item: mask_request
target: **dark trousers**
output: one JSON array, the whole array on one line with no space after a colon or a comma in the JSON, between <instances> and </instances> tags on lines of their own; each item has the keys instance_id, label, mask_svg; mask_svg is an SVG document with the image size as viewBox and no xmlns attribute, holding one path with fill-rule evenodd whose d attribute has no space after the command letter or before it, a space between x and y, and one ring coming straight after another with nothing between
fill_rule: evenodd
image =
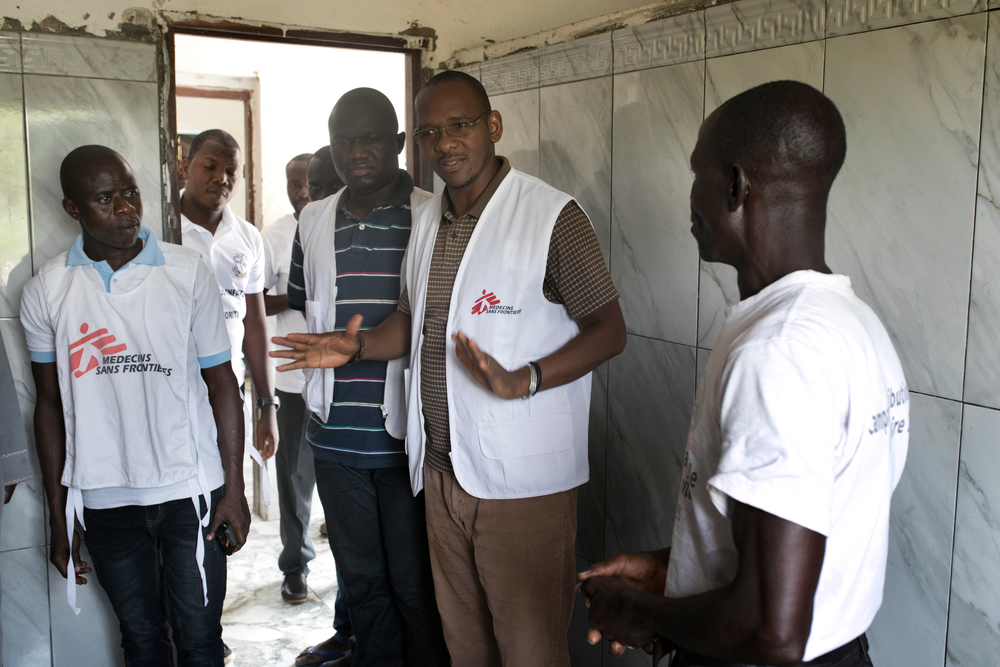
<instances>
[{"instance_id":1,"label":"dark trousers","mask_svg":"<svg viewBox=\"0 0 1000 667\"><path fill-rule=\"evenodd\" d=\"M873 667L868 651L869 647L866 635L862 635L841 647L825 655L808 662L801 663L799 667ZM669 667L760 667L741 663L734 663L705 657L682 649L678 649Z\"/></svg>"},{"instance_id":2,"label":"dark trousers","mask_svg":"<svg viewBox=\"0 0 1000 667\"><path fill-rule=\"evenodd\" d=\"M308 416L302 396L277 390L276 394L280 398L281 406L277 413L280 442L275 457L279 510L280 514L279 527L283 548L278 560L278 566L284 574L308 573L307 563L316 556L308 531L315 478L311 448L304 436L305 420Z\"/></svg>"},{"instance_id":3,"label":"dark trousers","mask_svg":"<svg viewBox=\"0 0 1000 667\"><path fill-rule=\"evenodd\" d=\"M171 639L177 651L178 665L185 667L217 667L223 664L223 651L221 617L226 590L226 556L214 541L205 541L190 498L150 506L130 506L101 510L85 509L86 541L98 581L106 592L119 619L126 664L130 667L168 667L171 663ZM196 560L196 538L201 533L205 546L204 565L208 588L208 606L204 605L202 583ZM213 509L224 491L221 486L210 495ZM201 499L202 516L208 510Z\"/></svg>"},{"instance_id":4,"label":"dark trousers","mask_svg":"<svg viewBox=\"0 0 1000 667\"><path fill-rule=\"evenodd\" d=\"M318 490L324 507L331 547L346 594L351 623L357 643L352 655L354 667L411 666L433 667L450 665L434 595L427 542L423 493L413 498L407 469L403 467L372 469L352 468L317 458L314 463Z\"/></svg>"}]
</instances>

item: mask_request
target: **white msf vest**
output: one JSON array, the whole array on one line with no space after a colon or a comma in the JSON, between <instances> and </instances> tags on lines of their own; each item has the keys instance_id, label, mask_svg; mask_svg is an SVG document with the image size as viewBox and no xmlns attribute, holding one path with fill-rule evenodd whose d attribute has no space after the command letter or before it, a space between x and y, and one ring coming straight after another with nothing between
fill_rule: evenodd
<instances>
[{"instance_id":1,"label":"white msf vest","mask_svg":"<svg viewBox=\"0 0 1000 667\"><path fill-rule=\"evenodd\" d=\"M66 266L66 252L42 268L38 275L54 321L56 357L66 433L66 459L60 483L68 488L66 515L68 536L71 544L76 516L83 523L82 490L116 487L157 488L188 480L196 513L200 513L197 497L202 496L210 509L210 493L197 454L196 378L189 378L190 328L195 280L201 259L197 252L177 246L162 244L165 265L151 268L150 273L135 289L124 293L109 293L77 275L90 267ZM203 570L203 541L199 528L197 556L204 592L208 595ZM76 614L74 576L67 577L68 602ZM202 524L208 526L208 512ZM69 572L75 567L70 559Z\"/></svg>"},{"instance_id":2,"label":"white msf vest","mask_svg":"<svg viewBox=\"0 0 1000 667\"><path fill-rule=\"evenodd\" d=\"M450 335L461 330L509 371L555 352L579 333L579 326L569 317L564 306L551 303L542 295L550 238L558 215L573 198L513 168L501 183L477 223L457 273L451 297L446 333L446 372L453 471L465 491L478 498L499 499L534 497L568 490L588 481L588 433L591 374L558 388L544 388L530 399L501 400L477 383L458 359ZM408 453L413 491L423 488L422 470L426 439L420 395L420 362L423 324L431 260L442 214L442 199L440 195L415 210L406 271L412 312L411 369L408 381Z\"/></svg>"},{"instance_id":3,"label":"white msf vest","mask_svg":"<svg viewBox=\"0 0 1000 667\"><path fill-rule=\"evenodd\" d=\"M336 323L336 257L334 240L337 204L348 188L342 188L337 194L307 205L300 215L298 226L300 244L304 253L303 268L306 295L306 321L309 333L321 333L333 331ZM388 362L382 408L386 430L393 438L404 439L406 432L406 406L404 401L403 378L408 359L405 357ZM305 369L306 382L303 395L308 409L326 422L333 397L335 369ZM431 194L415 187L410 197L410 210L432 198ZM406 254L404 254L400 275L400 290L405 284Z\"/></svg>"}]
</instances>

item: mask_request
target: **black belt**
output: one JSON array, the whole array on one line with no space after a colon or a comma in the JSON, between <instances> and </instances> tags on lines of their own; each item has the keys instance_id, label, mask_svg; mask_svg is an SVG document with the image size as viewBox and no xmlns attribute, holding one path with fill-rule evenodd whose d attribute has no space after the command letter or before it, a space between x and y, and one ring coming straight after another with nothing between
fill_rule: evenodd
<instances>
[{"instance_id":1,"label":"black belt","mask_svg":"<svg viewBox=\"0 0 1000 667\"><path fill-rule=\"evenodd\" d=\"M867 637L863 634L848 643L810 661L801 663L802 667L832 667L854 652L859 651L863 654L867 652ZM677 646L675 660L679 661L679 667L762 667L745 663L737 663L713 658L689 651Z\"/></svg>"}]
</instances>

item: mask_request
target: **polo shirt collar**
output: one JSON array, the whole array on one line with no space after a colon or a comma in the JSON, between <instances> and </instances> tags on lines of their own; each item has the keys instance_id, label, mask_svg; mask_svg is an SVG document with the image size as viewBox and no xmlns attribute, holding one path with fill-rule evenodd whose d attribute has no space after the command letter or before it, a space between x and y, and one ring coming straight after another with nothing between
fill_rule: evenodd
<instances>
[{"instance_id":1,"label":"polo shirt collar","mask_svg":"<svg viewBox=\"0 0 1000 667\"><path fill-rule=\"evenodd\" d=\"M379 204L375 210L391 207L394 208L402 208L407 206L411 195L414 189L414 185L412 177L404 170L400 170L400 182L398 187L386 201ZM336 211L340 212L346 212L346 202L349 189L346 189L342 196L338 198Z\"/></svg>"},{"instance_id":2,"label":"polo shirt collar","mask_svg":"<svg viewBox=\"0 0 1000 667\"><path fill-rule=\"evenodd\" d=\"M155 236L149 228L141 227L137 238L142 241L143 247L139 254L124 266L134 263L155 266L161 266L165 264L165 258L159 247ZM82 232L74 241L68 253L66 262L66 266L87 265L98 267L103 264L107 267L107 261L96 261L87 256L83 248L83 237Z\"/></svg>"},{"instance_id":3,"label":"polo shirt collar","mask_svg":"<svg viewBox=\"0 0 1000 667\"><path fill-rule=\"evenodd\" d=\"M481 217L483 212L494 194L495 194L501 183L511 170L511 166L508 159L502 156L496 156L500 163L500 168L477 200L474 205L465 215L473 217L477 220ZM446 187L442 196L442 209L445 213L445 217L449 222L456 218L454 214L454 209L448 194Z\"/></svg>"},{"instance_id":4,"label":"polo shirt collar","mask_svg":"<svg viewBox=\"0 0 1000 667\"><path fill-rule=\"evenodd\" d=\"M208 234L217 237L222 235L222 232L227 231L233 227L235 223L235 214L232 212L227 204L223 210L222 217L214 234L204 227L195 223L181 212L181 232L193 231ZM182 198L185 191L182 189L179 196Z\"/></svg>"}]
</instances>

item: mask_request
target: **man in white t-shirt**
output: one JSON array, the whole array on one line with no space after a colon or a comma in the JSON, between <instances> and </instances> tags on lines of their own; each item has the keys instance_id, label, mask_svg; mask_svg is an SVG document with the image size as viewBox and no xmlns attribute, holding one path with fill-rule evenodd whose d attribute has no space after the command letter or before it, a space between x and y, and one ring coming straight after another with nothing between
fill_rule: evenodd
<instances>
[{"instance_id":1,"label":"man in white t-shirt","mask_svg":"<svg viewBox=\"0 0 1000 667\"><path fill-rule=\"evenodd\" d=\"M316 556L308 531L315 477L311 449L303 437L305 405L302 395L305 379L303 370L274 375L276 395L281 401L281 410L277 413L279 436L283 444L275 454L282 550L277 563L284 576L280 594L287 603L300 603L307 599L308 562ZM308 331L302 312L289 308L286 295L293 242L300 212L309 202L306 167L312 155L307 153L292 158L286 165L286 191L293 210L265 227L261 233L265 260L264 283L265 290L264 303L272 334L280 336Z\"/></svg>"},{"instance_id":2,"label":"man in white t-shirt","mask_svg":"<svg viewBox=\"0 0 1000 667\"><path fill-rule=\"evenodd\" d=\"M48 502L51 531L50 560L67 580L67 598L75 613L76 584L87 584L88 564L80 560L77 520L84 529L95 572L119 619L127 664L169 665L175 652L179 665L219 665L223 658L221 615L226 587L226 555L214 535L224 522L234 529L237 550L245 541L250 522L241 467L244 446L242 409L237 386L230 369L230 346L223 319L217 283L196 252L171 244L159 244L150 229L141 227L142 204L134 173L120 155L102 146L84 146L71 151L62 164L63 207L83 230L68 250L44 265L25 287L20 309L36 387L35 438Z\"/></svg>"},{"instance_id":3,"label":"man in white t-shirt","mask_svg":"<svg viewBox=\"0 0 1000 667\"><path fill-rule=\"evenodd\" d=\"M263 294L264 284L264 251L260 233L253 225L235 215L228 206L234 194L242 173L242 157L238 142L224 130L203 131L192 140L189 156L182 164L182 171L187 180L187 187L181 194L181 228L183 245L200 252L220 285L225 320L231 343L233 371L241 387L248 367L257 394L261 415L256 427L254 445L264 459L273 456L279 441L276 413L281 401L273 393L272 368L267 355L269 350ZM244 410L249 424L249 405Z\"/></svg>"},{"instance_id":4,"label":"man in white t-shirt","mask_svg":"<svg viewBox=\"0 0 1000 667\"><path fill-rule=\"evenodd\" d=\"M692 229L704 261L723 262L737 268L741 301L727 310L724 326L699 384L686 448L671 548L655 552L620 554L580 575L590 611L591 643L608 638L616 655L627 646L646 646L660 654L672 643L678 652L673 665L808 665L847 667L871 666L865 634L881 603L886 563L891 496L903 471L909 437L909 396L901 365L888 335L875 313L852 292L849 277L833 274L823 258L827 197L847 151L842 117L829 99L805 84L783 80L754 88L726 102L704 122L690 162L696 177L691 191Z\"/></svg>"}]
</instances>

